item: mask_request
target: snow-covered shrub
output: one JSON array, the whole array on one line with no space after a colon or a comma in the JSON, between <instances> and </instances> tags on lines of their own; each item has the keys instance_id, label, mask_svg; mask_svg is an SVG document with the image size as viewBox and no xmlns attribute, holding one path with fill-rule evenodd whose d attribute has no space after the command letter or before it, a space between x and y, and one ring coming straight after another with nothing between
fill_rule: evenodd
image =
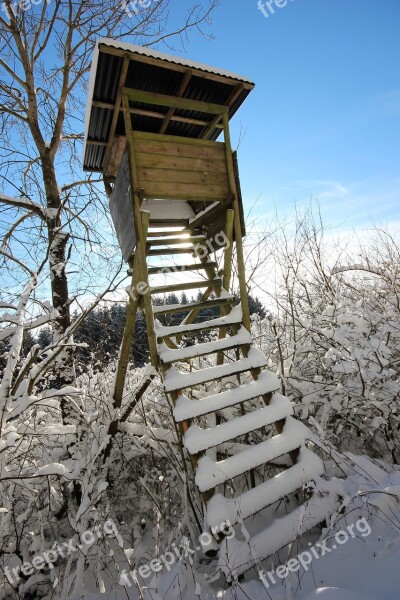
<instances>
[{"instance_id":1,"label":"snow-covered shrub","mask_svg":"<svg viewBox=\"0 0 400 600\"><path fill-rule=\"evenodd\" d=\"M400 459L400 246L389 233L377 229L364 245L344 251L330 242L321 224L316 225L315 221L309 216L298 222L294 237L289 243L285 235L276 238L275 257L277 269L278 290L271 294L271 311L264 320L253 320L253 333L270 358L270 367L280 373L283 391L295 402L297 415L304 421L314 419L337 448L368 454L398 463Z\"/></svg>"},{"instance_id":2,"label":"snow-covered shrub","mask_svg":"<svg viewBox=\"0 0 400 600\"><path fill-rule=\"evenodd\" d=\"M132 570L143 557L153 559L165 550L171 539L177 540L184 535L195 536L201 528L201 511L192 488L193 474L187 472L189 463L183 459L168 404L152 368L134 369L129 372L123 404L118 410L113 408L115 365L111 363L102 373L93 373L89 368L72 386L55 389L52 383L56 360L67 343L72 345L71 330L56 343L43 348L37 345L24 358L23 343L27 306L37 283L33 275L21 296L10 325L2 329L8 348L0 383L0 597L6 599L22 598L26 599L81 597L81 593L113 589L124 569Z\"/></svg>"}]
</instances>

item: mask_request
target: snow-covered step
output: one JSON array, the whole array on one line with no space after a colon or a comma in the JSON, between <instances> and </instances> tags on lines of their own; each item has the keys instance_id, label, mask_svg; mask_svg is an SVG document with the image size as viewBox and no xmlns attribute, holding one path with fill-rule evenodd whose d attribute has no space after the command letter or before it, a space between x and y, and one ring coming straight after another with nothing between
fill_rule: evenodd
<instances>
[{"instance_id":1,"label":"snow-covered step","mask_svg":"<svg viewBox=\"0 0 400 600\"><path fill-rule=\"evenodd\" d=\"M242 312L241 305L239 304L234 307L228 315L199 323L194 324L171 326L163 326L158 322L156 320L155 329L157 337L160 340L164 338L197 331L208 330L235 324L241 324L242 320Z\"/></svg>"},{"instance_id":2,"label":"snow-covered step","mask_svg":"<svg viewBox=\"0 0 400 600\"><path fill-rule=\"evenodd\" d=\"M168 230L156 231L152 230L148 231L147 236L148 239L153 238L161 238L172 237L181 236L186 234L190 236L193 233L188 229L184 229L182 228L178 230Z\"/></svg>"},{"instance_id":3,"label":"snow-covered step","mask_svg":"<svg viewBox=\"0 0 400 600\"><path fill-rule=\"evenodd\" d=\"M232 362L222 365L201 369L187 373L183 373L174 368L168 369L164 382L164 386L167 393L174 391L180 390L202 384L210 381L217 380L254 369L265 367L267 363L267 358L261 351L255 348L251 348L247 358L243 358L238 361Z\"/></svg>"},{"instance_id":4,"label":"snow-covered step","mask_svg":"<svg viewBox=\"0 0 400 600\"><path fill-rule=\"evenodd\" d=\"M330 517L340 507L337 495L332 492L324 496L314 494L310 499L290 513L280 518L276 518L269 527L252 536L249 541L240 541L234 537L230 539L224 538L219 551L219 567L229 581L241 575L263 560L273 555L278 551L289 544L308 531L319 525ZM229 518L225 515L219 523L224 522Z\"/></svg>"},{"instance_id":5,"label":"snow-covered step","mask_svg":"<svg viewBox=\"0 0 400 600\"><path fill-rule=\"evenodd\" d=\"M196 263L189 265L180 265L160 266L148 267L148 274L150 275L161 274L165 275L172 274L177 275L175 274L179 273L209 269L218 269L218 266L216 262L207 262L203 263Z\"/></svg>"},{"instance_id":6,"label":"snow-covered step","mask_svg":"<svg viewBox=\"0 0 400 600\"><path fill-rule=\"evenodd\" d=\"M222 287L222 280L218 277L211 280L207 279L203 279L199 281L184 282L178 283L170 284L163 286L151 287L150 291L152 295L164 293L170 293L178 291L183 291L203 288Z\"/></svg>"},{"instance_id":7,"label":"snow-covered step","mask_svg":"<svg viewBox=\"0 0 400 600\"><path fill-rule=\"evenodd\" d=\"M215 215L216 210L222 208L222 203L219 201L215 201L209 205L203 210L199 212L193 217L189 218L189 225L193 230L199 224L203 224L203 220L206 215Z\"/></svg>"},{"instance_id":8,"label":"snow-covered step","mask_svg":"<svg viewBox=\"0 0 400 600\"><path fill-rule=\"evenodd\" d=\"M268 372L264 372L259 375L257 380L226 391L208 396L199 400L192 400L184 396L180 396L177 401L174 410L174 419L179 422L201 416L230 407L245 401L253 400L261 396L274 392L280 387L280 382L275 374ZM276 393L274 395L283 402L288 401L285 397Z\"/></svg>"},{"instance_id":9,"label":"snow-covered step","mask_svg":"<svg viewBox=\"0 0 400 600\"><path fill-rule=\"evenodd\" d=\"M159 256L177 254L193 254L195 247L187 247L183 248L179 247L163 248L156 248L150 249L146 252L147 256Z\"/></svg>"},{"instance_id":10,"label":"snow-covered step","mask_svg":"<svg viewBox=\"0 0 400 600\"><path fill-rule=\"evenodd\" d=\"M230 306L235 301L233 296L224 292L223 296L214 299L184 304L158 305L153 305L153 314L156 315L188 312L194 310L204 310L224 306Z\"/></svg>"},{"instance_id":11,"label":"snow-covered step","mask_svg":"<svg viewBox=\"0 0 400 600\"><path fill-rule=\"evenodd\" d=\"M210 342L189 346L175 350L171 350L164 344L160 345L158 350L161 360L165 365L173 362L185 360L214 353L225 350L234 348L245 345L251 345L252 341L251 335L245 327L242 325L237 334L232 336Z\"/></svg>"},{"instance_id":12,"label":"snow-covered step","mask_svg":"<svg viewBox=\"0 0 400 600\"><path fill-rule=\"evenodd\" d=\"M193 244L197 244L203 242L207 238L203 235L191 236L184 235L177 237L172 237L164 239L147 239L147 245L152 247L157 246L174 245Z\"/></svg>"},{"instance_id":13,"label":"snow-covered step","mask_svg":"<svg viewBox=\"0 0 400 600\"><path fill-rule=\"evenodd\" d=\"M213 528L225 520L229 520L233 525L239 521L257 513L266 507L301 488L306 483L323 474L324 470L323 461L309 449L301 447L297 463L291 467L253 488L234 498L226 498L221 494L215 494L207 504L207 523Z\"/></svg>"},{"instance_id":14,"label":"snow-covered step","mask_svg":"<svg viewBox=\"0 0 400 600\"><path fill-rule=\"evenodd\" d=\"M282 433L251 447L247 450L218 462L211 460L208 456L204 456L199 460L195 478L196 484L201 492L209 490L235 477L271 461L300 447L305 441L306 430L302 424L290 417L286 421Z\"/></svg>"},{"instance_id":15,"label":"snow-covered step","mask_svg":"<svg viewBox=\"0 0 400 600\"><path fill-rule=\"evenodd\" d=\"M190 426L185 435L184 442L186 448L191 455L196 454L245 434L252 432L286 418L291 414L292 408L289 400L282 396L281 398L273 397L269 405L265 407L235 418L232 420L208 429L203 429L195 425Z\"/></svg>"}]
</instances>

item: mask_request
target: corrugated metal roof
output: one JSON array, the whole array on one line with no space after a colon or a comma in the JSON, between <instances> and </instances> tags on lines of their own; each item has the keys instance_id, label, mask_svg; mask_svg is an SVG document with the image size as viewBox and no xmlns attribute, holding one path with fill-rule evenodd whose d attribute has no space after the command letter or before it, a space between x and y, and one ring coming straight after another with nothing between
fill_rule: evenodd
<instances>
[{"instance_id":1,"label":"corrugated metal roof","mask_svg":"<svg viewBox=\"0 0 400 600\"><path fill-rule=\"evenodd\" d=\"M85 123L84 170L103 171L107 144L110 137L114 108L117 97L124 56L130 58L124 86L144 91L175 96L187 71L192 69L192 75L182 96L184 98L229 106L229 116L232 117L254 86L251 81L237 74L156 51L151 49L107 39L98 39L92 62ZM177 120L179 117L210 123L213 117L196 111L175 110L174 116L165 132L167 134L198 138L203 137L207 125L189 123ZM158 132L168 109L133 102L130 106L142 114L132 114L133 128L140 131ZM113 137L126 134L122 111L118 118ZM215 128L206 138L216 139L221 131ZM160 116L144 115L142 111L150 111Z\"/></svg>"},{"instance_id":2,"label":"corrugated metal roof","mask_svg":"<svg viewBox=\"0 0 400 600\"><path fill-rule=\"evenodd\" d=\"M254 83L249 79L238 74L212 66L186 59L181 57L160 52L150 48L132 44L117 41L110 38L100 38L97 43L98 47L101 44L121 50L126 51L179 65L194 69L203 71L240 81L254 85Z\"/></svg>"}]
</instances>

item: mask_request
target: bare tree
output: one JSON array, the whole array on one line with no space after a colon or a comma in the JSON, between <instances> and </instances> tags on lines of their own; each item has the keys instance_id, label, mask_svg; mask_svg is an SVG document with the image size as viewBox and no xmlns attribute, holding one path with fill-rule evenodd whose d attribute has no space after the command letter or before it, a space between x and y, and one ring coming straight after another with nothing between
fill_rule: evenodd
<instances>
[{"instance_id":1,"label":"bare tree","mask_svg":"<svg viewBox=\"0 0 400 600\"><path fill-rule=\"evenodd\" d=\"M3 231L3 260L10 254L23 262L27 255L36 258L38 265L47 254L52 304L57 314L52 321L55 342L61 338L71 325L70 305L71 301L67 270L72 254L81 259L78 270L91 258L96 268L95 258L104 255L104 245L108 243L107 232L101 232L101 221L107 218L104 209L104 198L96 179L85 177L81 170L80 155L83 139L83 121L86 92L85 87L94 46L98 37L115 37L148 46L163 43L169 46L175 39L181 46L192 29L204 34L203 25L209 25L211 13L217 4L217 0L189 6L179 21L174 7L174 24L170 25L169 0L141 3L134 12L126 2L119 4L113 1L91 2L84 0L59 0L30 3L5 0L2 5L3 14L0 18L0 126L3 140L0 144L1 175L3 191L12 195L1 195ZM58 386L70 383L74 378L71 356L67 351L60 366Z\"/></svg>"}]
</instances>

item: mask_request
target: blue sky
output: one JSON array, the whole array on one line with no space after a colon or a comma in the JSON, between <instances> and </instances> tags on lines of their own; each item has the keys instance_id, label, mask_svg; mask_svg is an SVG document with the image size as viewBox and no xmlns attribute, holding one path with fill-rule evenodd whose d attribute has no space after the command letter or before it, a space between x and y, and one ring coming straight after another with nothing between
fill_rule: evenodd
<instances>
[{"instance_id":1,"label":"blue sky","mask_svg":"<svg viewBox=\"0 0 400 600\"><path fill-rule=\"evenodd\" d=\"M212 42L193 36L185 51L187 57L241 73L253 79L257 86L232 122L233 140L236 146L241 132L242 137L239 149L239 163L245 202L248 207L259 197L256 209L257 213L270 213L276 207L283 213L290 212L295 202L300 206L312 197L319 198L323 213L328 222L346 228L367 226L372 222L400 222L400 0L291 0L266 18L257 7L257 0L222 0L214 16L212 30L216 38ZM187 5L186 0L175 0L173 5L182 12Z\"/></svg>"}]
</instances>

